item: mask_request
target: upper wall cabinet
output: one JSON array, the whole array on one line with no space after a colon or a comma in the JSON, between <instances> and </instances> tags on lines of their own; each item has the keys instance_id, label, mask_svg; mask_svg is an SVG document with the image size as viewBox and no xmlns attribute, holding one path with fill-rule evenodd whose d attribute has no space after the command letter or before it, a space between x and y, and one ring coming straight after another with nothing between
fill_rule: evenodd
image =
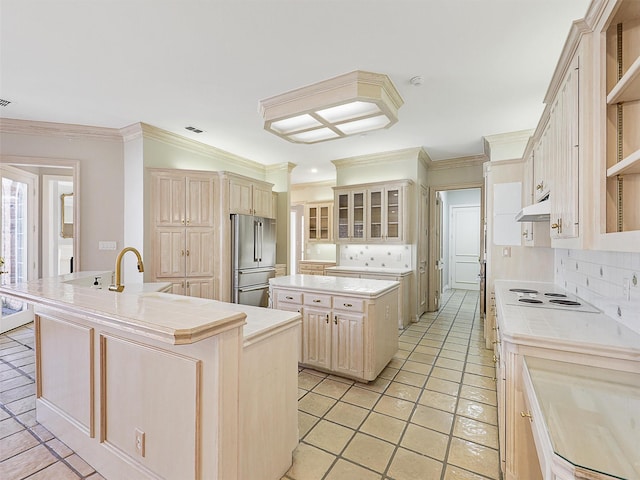
<instances>
[{"instance_id":1,"label":"upper wall cabinet","mask_svg":"<svg viewBox=\"0 0 640 480\"><path fill-rule=\"evenodd\" d=\"M606 190L600 198L606 203L606 233L636 232L633 238L640 238L640 43L640 2L636 0L620 0L615 2L610 14L603 25L602 67L605 81L602 97L606 114L599 125L606 138Z\"/></svg>"},{"instance_id":2,"label":"upper wall cabinet","mask_svg":"<svg viewBox=\"0 0 640 480\"><path fill-rule=\"evenodd\" d=\"M549 124L546 131L545 148L550 165L554 184L550 186L552 190L551 197L551 239L574 238L579 236L579 160L579 133L580 125L579 106L580 92L579 88L580 66L580 56L576 55L571 62L550 110Z\"/></svg>"},{"instance_id":3,"label":"upper wall cabinet","mask_svg":"<svg viewBox=\"0 0 640 480\"><path fill-rule=\"evenodd\" d=\"M407 191L411 183L409 180L399 182L359 185L344 187L335 187L335 214L336 242L375 243L382 242L391 243L402 243L407 237L407 226L404 220L408 218L407 211Z\"/></svg>"},{"instance_id":4,"label":"upper wall cabinet","mask_svg":"<svg viewBox=\"0 0 640 480\"><path fill-rule=\"evenodd\" d=\"M229 178L230 213L242 214L270 218L275 218L275 212L273 211L272 184L239 176L228 174Z\"/></svg>"},{"instance_id":5,"label":"upper wall cabinet","mask_svg":"<svg viewBox=\"0 0 640 480\"><path fill-rule=\"evenodd\" d=\"M213 179L211 175L206 176L178 174L159 172L153 172L154 187L155 213L154 217L156 226L213 226Z\"/></svg>"},{"instance_id":6,"label":"upper wall cabinet","mask_svg":"<svg viewBox=\"0 0 640 480\"><path fill-rule=\"evenodd\" d=\"M320 242L333 243L333 203L329 202L330 203L310 203L306 205L307 231L307 240L310 242Z\"/></svg>"}]
</instances>

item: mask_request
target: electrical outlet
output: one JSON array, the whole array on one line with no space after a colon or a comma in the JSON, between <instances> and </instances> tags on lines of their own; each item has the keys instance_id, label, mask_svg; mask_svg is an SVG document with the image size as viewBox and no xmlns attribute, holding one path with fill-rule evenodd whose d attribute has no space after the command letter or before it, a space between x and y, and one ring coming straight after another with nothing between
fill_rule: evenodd
<instances>
[{"instance_id":1,"label":"electrical outlet","mask_svg":"<svg viewBox=\"0 0 640 480\"><path fill-rule=\"evenodd\" d=\"M136 451L140 456L144 457L145 455L145 433L141 430L137 428L135 430L135 447Z\"/></svg>"}]
</instances>

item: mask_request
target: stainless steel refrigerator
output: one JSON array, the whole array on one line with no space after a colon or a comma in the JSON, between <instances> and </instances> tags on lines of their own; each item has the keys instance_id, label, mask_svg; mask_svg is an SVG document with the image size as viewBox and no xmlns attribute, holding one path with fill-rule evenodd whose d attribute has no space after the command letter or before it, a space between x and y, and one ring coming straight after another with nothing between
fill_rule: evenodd
<instances>
[{"instance_id":1,"label":"stainless steel refrigerator","mask_svg":"<svg viewBox=\"0 0 640 480\"><path fill-rule=\"evenodd\" d=\"M269 279L275 277L276 243L275 219L271 219L244 215L232 214L231 219L232 271L232 301L239 304L268 307L268 299Z\"/></svg>"}]
</instances>

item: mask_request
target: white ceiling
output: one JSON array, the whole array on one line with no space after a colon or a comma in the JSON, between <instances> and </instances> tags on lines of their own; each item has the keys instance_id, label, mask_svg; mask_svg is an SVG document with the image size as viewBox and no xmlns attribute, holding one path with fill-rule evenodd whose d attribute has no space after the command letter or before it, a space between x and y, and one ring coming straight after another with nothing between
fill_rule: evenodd
<instances>
[{"instance_id":1,"label":"white ceiling","mask_svg":"<svg viewBox=\"0 0 640 480\"><path fill-rule=\"evenodd\" d=\"M543 109L542 101L572 21L584 17L589 0L199 0L41 0L0 0L0 98L13 102L0 110L1 117L119 128L141 121L264 164L291 162L299 165L292 172L293 183L335 179L332 159L423 146L433 160L481 154L483 136L534 128ZM396 126L366 135L309 145L292 144L263 130L258 104L259 100L357 69L385 73L392 79L404 100ZM413 88L408 80L417 74L424 77L424 85ZM206 132L194 135L183 127L195 126Z\"/></svg>"}]
</instances>

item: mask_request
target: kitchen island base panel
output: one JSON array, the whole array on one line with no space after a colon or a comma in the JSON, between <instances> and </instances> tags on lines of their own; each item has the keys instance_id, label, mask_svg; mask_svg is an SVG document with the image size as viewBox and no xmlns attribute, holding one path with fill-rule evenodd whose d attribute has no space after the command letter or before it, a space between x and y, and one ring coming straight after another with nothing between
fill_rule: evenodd
<instances>
[{"instance_id":1,"label":"kitchen island base panel","mask_svg":"<svg viewBox=\"0 0 640 480\"><path fill-rule=\"evenodd\" d=\"M99 471L107 479L134 478L139 479L238 478L239 432L238 417L240 359L242 347L241 322L234 328L191 345L175 346L109 328L91 328L86 319L36 307L37 420ZM93 355L88 355L90 367L83 376L69 376L66 358L87 350L87 344L93 349ZM67 334L73 329L81 331L88 327L93 336ZM70 403L64 401L63 391L74 391L74 401ZM145 436L137 446L137 431ZM87 411L88 417L77 414Z\"/></svg>"}]
</instances>

